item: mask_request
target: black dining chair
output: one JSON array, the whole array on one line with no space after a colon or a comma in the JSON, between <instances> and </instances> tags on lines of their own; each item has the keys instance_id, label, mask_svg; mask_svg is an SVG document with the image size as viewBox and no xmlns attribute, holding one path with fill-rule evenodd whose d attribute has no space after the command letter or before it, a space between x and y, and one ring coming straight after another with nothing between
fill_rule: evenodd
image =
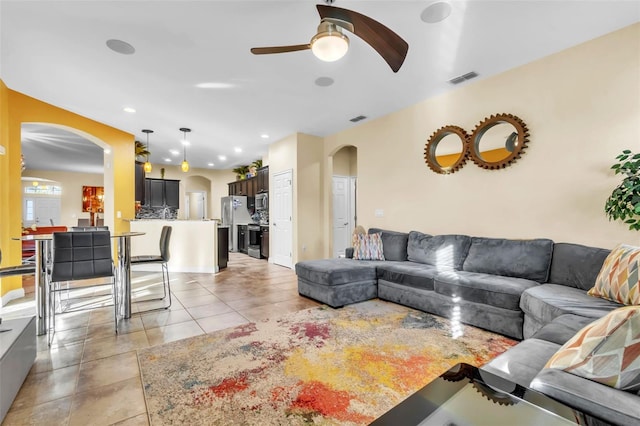
<instances>
[{"instance_id":1,"label":"black dining chair","mask_svg":"<svg viewBox=\"0 0 640 426\"><path fill-rule=\"evenodd\" d=\"M24 275L35 274L35 270L36 268L34 263L27 264L23 264L19 265L11 266L0 267L0 278L12 276ZM0 265L2 261L2 253L0 249Z\"/></svg>"},{"instance_id":2,"label":"black dining chair","mask_svg":"<svg viewBox=\"0 0 640 426\"><path fill-rule=\"evenodd\" d=\"M80 232L99 231L109 231L109 230L108 226L72 226L74 227L70 227L69 231L74 232Z\"/></svg>"},{"instance_id":3,"label":"black dining chair","mask_svg":"<svg viewBox=\"0 0 640 426\"><path fill-rule=\"evenodd\" d=\"M149 310L168 309L171 305L171 294L169 274L167 264L170 259L170 239L172 231L172 226L163 226L160 237L159 244L159 255L140 255L131 257L131 265L149 264L158 263L162 266L164 296L162 298L150 299L144 301L155 300L165 300L168 296L168 305L160 308Z\"/></svg>"},{"instance_id":4,"label":"black dining chair","mask_svg":"<svg viewBox=\"0 0 640 426\"><path fill-rule=\"evenodd\" d=\"M53 257L47 284L49 305L49 346L55 331L55 316L58 305L63 313L61 303L56 295L62 291L76 291L98 287L111 286L111 296L114 307L115 330L117 334L118 319L117 315L118 297L111 247L111 237L109 231L88 231L86 232L59 232L53 233ZM80 285L70 287L71 282L75 282ZM101 278L112 278L106 283ZM62 288L61 283L67 282L66 288ZM68 305L64 312L71 312ZM72 311L84 309L78 308Z\"/></svg>"}]
</instances>

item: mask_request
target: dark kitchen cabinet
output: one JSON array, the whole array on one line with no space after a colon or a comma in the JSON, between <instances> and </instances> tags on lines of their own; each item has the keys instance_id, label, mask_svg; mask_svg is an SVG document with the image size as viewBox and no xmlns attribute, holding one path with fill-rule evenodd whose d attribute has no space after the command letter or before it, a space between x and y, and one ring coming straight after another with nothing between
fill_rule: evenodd
<instances>
[{"instance_id":1,"label":"dark kitchen cabinet","mask_svg":"<svg viewBox=\"0 0 640 426\"><path fill-rule=\"evenodd\" d=\"M135 201L141 204L145 204L145 180L144 163L135 161Z\"/></svg>"},{"instance_id":2,"label":"dark kitchen cabinet","mask_svg":"<svg viewBox=\"0 0 640 426\"><path fill-rule=\"evenodd\" d=\"M146 205L153 208L163 208L161 207L179 208L179 180L168 180L147 178L145 182L146 192L147 196L145 198L147 202Z\"/></svg>"},{"instance_id":3,"label":"dark kitchen cabinet","mask_svg":"<svg viewBox=\"0 0 640 426\"><path fill-rule=\"evenodd\" d=\"M255 177L251 177L253 178L247 179L247 196L252 197L254 197L257 192L257 178Z\"/></svg>"},{"instance_id":4,"label":"dark kitchen cabinet","mask_svg":"<svg viewBox=\"0 0 640 426\"><path fill-rule=\"evenodd\" d=\"M237 251L242 253L247 254L248 245L247 242L248 238L248 234L247 225L237 225L238 230L237 243Z\"/></svg>"},{"instance_id":5,"label":"dark kitchen cabinet","mask_svg":"<svg viewBox=\"0 0 640 426\"><path fill-rule=\"evenodd\" d=\"M229 254L229 227L218 227L217 235L218 239L218 265L219 269L223 269L227 267Z\"/></svg>"},{"instance_id":6,"label":"dark kitchen cabinet","mask_svg":"<svg viewBox=\"0 0 640 426\"><path fill-rule=\"evenodd\" d=\"M269 166L266 166L259 169L258 168L256 182L257 186L256 189L256 193L269 192Z\"/></svg>"},{"instance_id":7,"label":"dark kitchen cabinet","mask_svg":"<svg viewBox=\"0 0 640 426\"><path fill-rule=\"evenodd\" d=\"M165 204L170 207L175 208L179 208L179 180L165 180Z\"/></svg>"},{"instance_id":8,"label":"dark kitchen cabinet","mask_svg":"<svg viewBox=\"0 0 640 426\"><path fill-rule=\"evenodd\" d=\"M249 196L249 186L248 181L252 179L243 179L228 184L229 188L229 195L245 196Z\"/></svg>"},{"instance_id":9,"label":"dark kitchen cabinet","mask_svg":"<svg viewBox=\"0 0 640 426\"><path fill-rule=\"evenodd\" d=\"M269 227L267 226L261 226L261 245L260 243L261 251L261 256L266 259L268 259L269 255Z\"/></svg>"}]
</instances>

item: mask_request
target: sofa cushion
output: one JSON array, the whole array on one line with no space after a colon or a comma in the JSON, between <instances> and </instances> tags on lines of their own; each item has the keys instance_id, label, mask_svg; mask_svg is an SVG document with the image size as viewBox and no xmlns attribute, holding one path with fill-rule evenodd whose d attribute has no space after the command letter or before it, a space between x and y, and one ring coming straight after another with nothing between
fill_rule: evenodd
<instances>
[{"instance_id":1,"label":"sofa cushion","mask_svg":"<svg viewBox=\"0 0 640 426\"><path fill-rule=\"evenodd\" d=\"M453 297L459 297L465 300L506 309L514 310L518 310L521 295L526 289L540 285L534 281L517 278L463 271L449 271L439 273L434 280L434 289L437 293Z\"/></svg>"},{"instance_id":2,"label":"sofa cushion","mask_svg":"<svg viewBox=\"0 0 640 426\"><path fill-rule=\"evenodd\" d=\"M544 368L554 368L622 390L636 392L640 389L640 306L628 306L612 311L604 317L589 324L563 345L548 361Z\"/></svg>"},{"instance_id":3,"label":"sofa cushion","mask_svg":"<svg viewBox=\"0 0 640 426\"><path fill-rule=\"evenodd\" d=\"M547 341L562 345L570 339L580 330L595 320L595 319L571 314L566 314L558 317L548 324L539 329L532 337L538 339Z\"/></svg>"},{"instance_id":4,"label":"sofa cushion","mask_svg":"<svg viewBox=\"0 0 640 426\"><path fill-rule=\"evenodd\" d=\"M599 297L616 302L628 305L636 305L640 304L640 247L629 246L621 244L612 250L605 260L599 273L593 288L589 290L588 294L592 296Z\"/></svg>"},{"instance_id":5,"label":"sofa cushion","mask_svg":"<svg viewBox=\"0 0 640 426\"><path fill-rule=\"evenodd\" d=\"M563 371L554 369L543 369L533 380L530 387L586 414L602 419L606 419L606 422L598 422L588 418L584 424L589 426L620 425L636 425L640 423L640 406L637 395L627 392L620 391Z\"/></svg>"},{"instance_id":6,"label":"sofa cushion","mask_svg":"<svg viewBox=\"0 0 640 426\"><path fill-rule=\"evenodd\" d=\"M471 240L470 236L462 235L439 235L433 236L415 231L410 231L408 239L408 246L407 251L409 261L421 263L436 266L442 270L461 269L464 259L467 254Z\"/></svg>"},{"instance_id":7,"label":"sofa cushion","mask_svg":"<svg viewBox=\"0 0 640 426\"><path fill-rule=\"evenodd\" d=\"M471 244L462 269L466 271L521 278L536 281L541 284L547 280L553 249L553 242L549 239L515 240L472 237Z\"/></svg>"},{"instance_id":8,"label":"sofa cushion","mask_svg":"<svg viewBox=\"0 0 640 426\"><path fill-rule=\"evenodd\" d=\"M528 387L530 383L536 376L544 366L547 361L560 347L560 345L539 339L530 338L521 342L500 355L482 367L482 369L499 376L514 382L522 386Z\"/></svg>"},{"instance_id":9,"label":"sofa cushion","mask_svg":"<svg viewBox=\"0 0 640 426\"><path fill-rule=\"evenodd\" d=\"M383 245L380 233L366 234L355 234L354 232L352 239L354 252L353 253L353 259L358 260L375 260L384 261L385 259L383 253Z\"/></svg>"},{"instance_id":10,"label":"sofa cushion","mask_svg":"<svg viewBox=\"0 0 640 426\"><path fill-rule=\"evenodd\" d=\"M549 323L561 315L568 314L572 314L595 319L602 317L611 311L621 306L620 304L602 299L589 296L585 291L563 285L551 284L545 284L527 289L522 295L520 303L520 307L525 314L533 317L539 322L544 325Z\"/></svg>"},{"instance_id":11,"label":"sofa cushion","mask_svg":"<svg viewBox=\"0 0 640 426\"><path fill-rule=\"evenodd\" d=\"M610 250L569 243L555 243L553 249L553 255L548 282L554 284L560 284L584 290L589 290L594 284L597 276Z\"/></svg>"},{"instance_id":12,"label":"sofa cushion","mask_svg":"<svg viewBox=\"0 0 640 426\"><path fill-rule=\"evenodd\" d=\"M407 247L409 234L400 232L384 230L376 228L370 228L367 233L381 233L382 237L383 251L385 260L390 261L407 261Z\"/></svg>"},{"instance_id":13,"label":"sofa cushion","mask_svg":"<svg viewBox=\"0 0 640 426\"><path fill-rule=\"evenodd\" d=\"M309 282L327 285L338 285L342 284L376 279L376 270L375 266L377 262L358 261L350 259L321 259L319 260L314 260L298 262L295 266L296 274Z\"/></svg>"},{"instance_id":14,"label":"sofa cushion","mask_svg":"<svg viewBox=\"0 0 640 426\"><path fill-rule=\"evenodd\" d=\"M433 279L438 272L438 270L435 266L412 262L392 262L386 261L377 266L377 277L393 283L401 284L407 286L429 290L433 290L434 286Z\"/></svg>"}]
</instances>

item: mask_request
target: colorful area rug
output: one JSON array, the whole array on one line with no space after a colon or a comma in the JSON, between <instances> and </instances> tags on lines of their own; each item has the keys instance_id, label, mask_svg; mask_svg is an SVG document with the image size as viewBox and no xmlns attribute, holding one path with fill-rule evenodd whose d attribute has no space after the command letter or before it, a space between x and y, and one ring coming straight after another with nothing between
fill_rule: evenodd
<instances>
[{"instance_id":1,"label":"colorful area rug","mask_svg":"<svg viewBox=\"0 0 640 426\"><path fill-rule=\"evenodd\" d=\"M357 425L368 424L458 362L480 366L518 342L499 335L394 304L378 301L369 301L337 310L321 307L298 312L276 319L266 320L138 351L147 408L153 425L181 424L236 425L299 425L313 423L327 425Z\"/></svg>"}]
</instances>

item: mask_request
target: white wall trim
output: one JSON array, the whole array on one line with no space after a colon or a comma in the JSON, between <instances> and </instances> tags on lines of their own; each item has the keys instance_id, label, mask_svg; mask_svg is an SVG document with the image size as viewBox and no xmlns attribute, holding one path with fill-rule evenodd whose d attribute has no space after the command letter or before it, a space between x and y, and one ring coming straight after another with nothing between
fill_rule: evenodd
<instances>
[{"instance_id":1,"label":"white wall trim","mask_svg":"<svg viewBox=\"0 0 640 426\"><path fill-rule=\"evenodd\" d=\"M1 304L0 306L4 306L10 302L10 301L21 298L25 296L25 292L23 288L19 288L21 289L17 289L11 290L7 293L1 297Z\"/></svg>"}]
</instances>

